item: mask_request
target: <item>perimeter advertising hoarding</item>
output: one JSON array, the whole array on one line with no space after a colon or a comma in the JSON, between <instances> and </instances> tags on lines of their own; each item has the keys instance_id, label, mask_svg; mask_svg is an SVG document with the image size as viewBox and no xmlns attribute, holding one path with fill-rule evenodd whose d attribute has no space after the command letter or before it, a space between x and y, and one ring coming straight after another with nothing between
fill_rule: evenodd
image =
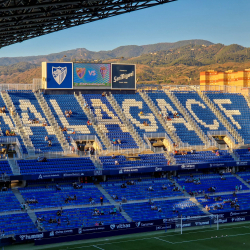
<instances>
[{"instance_id":1,"label":"perimeter advertising hoarding","mask_svg":"<svg viewBox=\"0 0 250 250\"><path fill-rule=\"evenodd\" d=\"M43 86L48 89L72 89L73 87L73 64L70 62L57 62L51 63L43 62L42 65L42 72Z\"/></svg>"},{"instance_id":2,"label":"perimeter advertising hoarding","mask_svg":"<svg viewBox=\"0 0 250 250\"><path fill-rule=\"evenodd\" d=\"M91 87L106 88L110 88L111 86L111 65L109 64L94 64L78 63L74 63L74 68L73 72L74 80L74 87Z\"/></svg>"},{"instance_id":3,"label":"perimeter advertising hoarding","mask_svg":"<svg viewBox=\"0 0 250 250\"><path fill-rule=\"evenodd\" d=\"M136 66L132 64L111 64L112 72L112 89L136 89Z\"/></svg>"}]
</instances>

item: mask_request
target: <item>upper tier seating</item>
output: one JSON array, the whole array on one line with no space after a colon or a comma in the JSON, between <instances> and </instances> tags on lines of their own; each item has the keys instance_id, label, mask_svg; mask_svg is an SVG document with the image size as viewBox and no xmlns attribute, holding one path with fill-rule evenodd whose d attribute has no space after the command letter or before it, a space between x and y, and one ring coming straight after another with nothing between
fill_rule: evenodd
<instances>
[{"instance_id":1,"label":"upper tier seating","mask_svg":"<svg viewBox=\"0 0 250 250\"><path fill-rule=\"evenodd\" d=\"M71 134L73 138L72 131L74 130L76 135L86 135L90 134L98 136L96 133L95 129L91 126L87 126L88 117L87 116L73 94L64 94L62 95L44 95L44 97L48 104L56 120L61 127L65 127L69 130L64 132L63 132L65 136L69 143L70 143L70 136ZM70 110L72 111L72 115L68 118L66 117L65 112L65 111L69 111ZM105 150L105 146L102 144L102 145Z\"/></svg>"},{"instance_id":2,"label":"upper tier seating","mask_svg":"<svg viewBox=\"0 0 250 250\"><path fill-rule=\"evenodd\" d=\"M90 204L89 198L94 199L95 203L100 205L100 199L101 195L104 199L102 202L107 203L108 201L102 194L97 187L93 184L79 184L84 187L81 189L74 189L71 184L60 185L61 190L56 191L56 186L49 186L46 188L43 186L23 188L19 189L21 193L25 200L30 199L37 199L38 203L34 204L29 204L30 209L46 208L64 206L85 205ZM78 200L69 201L66 205L65 200L69 196L73 198L75 194Z\"/></svg>"},{"instance_id":3,"label":"upper tier seating","mask_svg":"<svg viewBox=\"0 0 250 250\"><path fill-rule=\"evenodd\" d=\"M6 161L0 160L0 174L4 174L5 173L9 176L13 175L13 173L8 161Z\"/></svg>"},{"instance_id":4,"label":"upper tier seating","mask_svg":"<svg viewBox=\"0 0 250 250\"><path fill-rule=\"evenodd\" d=\"M161 178L159 179L148 180L148 179L144 180L144 179L139 182L135 180L135 185L129 185L128 184L126 188L121 188L121 185L127 182L123 181L110 182L100 183L103 187L111 196L115 195L119 196L117 201L122 201L122 197L125 197L128 201L133 200L140 200L152 198L162 198L166 197L183 196L183 193L179 191L172 191L173 187L171 181L164 179ZM149 186L153 187L154 191L150 191L148 190ZM163 190L162 188L163 184L167 187L167 190Z\"/></svg>"},{"instance_id":5,"label":"upper tier seating","mask_svg":"<svg viewBox=\"0 0 250 250\"><path fill-rule=\"evenodd\" d=\"M250 198L249 194L237 194L237 196L235 197L232 195L221 195L221 201L215 201L215 198L219 196L211 196L210 199L201 198L197 198L198 202L200 202L203 206L205 209L206 205L210 208L210 213L226 212L235 211L235 207L231 207L230 203L225 203L223 202L227 200L231 200L234 201L237 197L238 201L237 204L239 204L240 208L240 210L246 210L250 209ZM219 205L223 205L223 208L221 209L214 210L214 206Z\"/></svg>"},{"instance_id":6,"label":"upper tier seating","mask_svg":"<svg viewBox=\"0 0 250 250\"><path fill-rule=\"evenodd\" d=\"M196 122L201 129L205 134L206 136L208 131L226 131L225 127L223 126L216 116L209 108L201 98L198 94L199 93L192 91L188 91L190 92L174 92L174 94L182 105Z\"/></svg>"},{"instance_id":7,"label":"upper tier seating","mask_svg":"<svg viewBox=\"0 0 250 250\"><path fill-rule=\"evenodd\" d=\"M36 212L38 213L35 214L39 217L44 217L46 221L43 222L43 225L46 230L57 230L67 228L91 227L95 227L95 223L103 222L104 225L116 224L123 223L127 222L124 218L120 213L121 212L117 211L117 215L110 215L109 213L110 209L111 209L115 208L113 206L109 206L97 207L97 208L100 212L103 211L105 215L98 215L96 216L92 215L93 212L95 208L93 205L93 207L85 208L79 208L63 210L62 216L58 217L56 214L57 211ZM61 222L60 226L56 223L50 223L48 222L50 218L55 219L56 217L56 219L60 218ZM66 223L69 219L70 224Z\"/></svg>"},{"instance_id":8,"label":"upper tier seating","mask_svg":"<svg viewBox=\"0 0 250 250\"><path fill-rule=\"evenodd\" d=\"M103 165L104 170L105 169L118 168L138 167L156 167L165 166L168 164L168 160L165 158L164 154L141 154L143 155L138 155L140 158L140 160L131 161L127 160L125 156L121 155L116 156L114 159L110 156L101 156L100 159ZM115 165L115 161L118 161L119 165Z\"/></svg>"},{"instance_id":9,"label":"upper tier seating","mask_svg":"<svg viewBox=\"0 0 250 250\"><path fill-rule=\"evenodd\" d=\"M220 111L228 121L237 131L242 137L244 140L245 144L246 144L250 143L250 110L246 101L243 95L239 94L229 93L224 93L210 92L212 93L207 92L206 94L215 105Z\"/></svg>"},{"instance_id":10,"label":"upper tier seating","mask_svg":"<svg viewBox=\"0 0 250 250\"><path fill-rule=\"evenodd\" d=\"M237 153L235 154L238 155L241 161L243 161L250 160L250 151L247 149L237 149L233 152Z\"/></svg>"},{"instance_id":11,"label":"upper tier seating","mask_svg":"<svg viewBox=\"0 0 250 250\"><path fill-rule=\"evenodd\" d=\"M8 91L9 95L11 98L16 110L20 117L24 126L24 129L30 138L34 147L38 153L39 152L63 151L63 150L55 134L53 129L50 125L42 109L35 96L33 92L12 91ZM47 139L52 141L52 146L48 148L48 141L44 141L46 136L49 138ZM39 123L32 124L28 119L38 119ZM42 126L45 121L48 126Z\"/></svg>"},{"instance_id":12,"label":"upper tier seating","mask_svg":"<svg viewBox=\"0 0 250 250\"><path fill-rule=\"evenodd\" d=\"M167 133L163 127L160 123L157 117L155 117L151 110L145 102L143 98L137 93L135 94L115 94L113 95L117 102L119 104L123 111L125 115L131 122L134 126L134 127L140 135L142 139L143 137L144 139L144 133L152 133L150 132L159 133ZM143 123L144 121L148 123L148 126L145 126ZM142 111L144 114L142 115L138 114Z\"/></svg>"},{"instance_id":13,"label":"upper tier seating","mask_svg":"<svg viewBox=\"0 0 250 250\"><path fill-rule=\"evenodd\" d=\"M177 215L181 215L184 217L197 215L197 216L201 215L205 215L205 213L198 208L195 203L194 203L188 199L178 199L176 200L155 201L154 204L162 209L162 212L158 212L157 210L151 210L151 206L148 202L131 204L125 204L124 203L123 208L127 213L134 221L149 220L168 218L174 218L179 216ZM178 212L179 213L174 213L173 210L173 206Z\"/></svg>"},{"instance_id":14,"label":"upper tier seating","mask_svg":"<svg viewBox=\"0 0 250 250\"><path fill-rule=\"evenodd\" d=\"M13 192L10 190L6 191L0 192L0 201L1 199L0 206L0 212L3 212L16 211L20 210L20 204Z\"/></svg>"},{"instance_id":15,"label":"upper tier seating","mask_svg":"<svg viewBox=\"0 0 250 250\"><path fill-rule=\"evenodd\" d=\"M92 112L98 121L98 124L101 129L107 136L112 143L113 138L117 139L116 140L120 139L121 140L121 144L113 144L115 148L119 146L121 149L134 148L138 148L137 144L132 137L127 128L125 124L120 119L110 103L109 102L106 97L104 97L100 94L85 94L83 96L89 107L92 111Z\"/></svg>"},{"instance_id":16,"label":"upper tier seating","mask_svg":"<svg viewBox=\"0 0 250 250\"><path fill-rule=\"evenodd\" d=\"M47 162L39 162L36 160L18 160L17 163L20 168L21 175L22 174L28 174L32 173L36 174L43 173L56 173L65 172L63 173L70 172L80 172L88 170L92 170L96 168L95 167L93 163L89 157L85 157L87 158L68 158L52 159L48 159Z\"/></svg>"},{"instance_id":17,"label":"upper tier seating","mask_svg":"<svg viewBox=\"0 0 250 250\"><path fill-rule=\"evenodd\" d=\"M30 233L34 233L38 232L37 228L36 227L31 220L27 213L24 213L20 214L12 214L0 216L0 229L5 231L5 235L22 234Z\"/></svg>"},{"instance_id":18,"label":"upper tier seating","mask_svg":"<svg viewBox=\"0 0 250 250\"><path fill-rule=\"evenodd\" d=\"M173 131L177 134L183 143L187 143L190 145L202 145L204 144L200 138L196 133L191 125L185 120L180 112L175 105L171 100L166 94L164 91L158 91L156 92L149 92L147 93L155 105L162 114L165 118L165 116L170 116L171 120L166 121L167 126ZM176 112L180 114L180 118L174 118L174 113L177 113Z\"/></svg>"},{"instance_id":19,"label":"upper tier seating","mask_svg":"<svg viewBox=\"0 0 250 250\"><path fill-rule=\"evenodd\" d=\"M7 135L5 133L7 130L12 131L10 130L14 130L16 134L17 139L18 139L21 146L22 150L24 154L27 154L27 150L20 135L19 136L16 130L15 130L15 126L13 121L10 115L10 113L6 106L6 105L0 94L0 106L1 108L5 106L6 108L6 112L4 113L0 113L0 125L1 123L0 129L0 133L4 135L3 136Z\"/></svg>"},{"instance_id":20,"label":"upper tier seating","mask_svg":"<svg viewBox=\"0 0 250 250\"><path fill-rule=\"evenodd\" d=\"M192 182L190 183L186 183L185 180L188 179L192 179L187 177L182 177L177 180L181 187L185 186L185 190L188 192L198 192L200 189L201 193L204 189L205 193L209 193L208 189L212 187L216 187L216 192L220 192L235 191L236 186L242 186L242 190L248 190L248 187L231 174L224 174L225 180L222 180L220 175L218 174L208 174L206 175L196 175L192 178L195 179L200 179L201 184L196 184Z\"/></svg>"},{"instance_id":21,"label":"upper tier seating","mask_svg":"<svg viewBox=\"0 0 250 250\"><path fill-rule=\"evenodd\" d=\"M177 164L189 163L193 163L212 162L223 162L234 161L233 157L230 154L230 153L225 150L218 150L218 151L220 155L218 156L210 151L202 151L196 152L193 154L192 155L189 151L187 154L188 155L174 155L174 157L176 161Z\"/></svg>"}]
</instances>

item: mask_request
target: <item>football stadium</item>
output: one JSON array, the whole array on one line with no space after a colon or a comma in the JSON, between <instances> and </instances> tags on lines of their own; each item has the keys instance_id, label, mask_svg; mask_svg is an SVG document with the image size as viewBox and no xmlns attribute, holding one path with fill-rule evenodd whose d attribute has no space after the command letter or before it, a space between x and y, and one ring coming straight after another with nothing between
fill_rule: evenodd
<instances>
[{"instance_id":1,"label":"football stadium","mask_svg":"<svg viewBox=\"0 0 250 250\"><path fill-rule=\"evenodd\" d=\"M41 78L34 78L32 84L0 84L0 247L11 250L34 249L71 250L75 249L95 250L202 249L250 249L250 125L250 91L248 74L241 77L240 72L232 81L218 76L212 71L202 72L202 85L162 85L158 87L141 87L137 84L136 64L123 63L63 61L42 61ZM0 47L24 41L28 39L97 20L170 2L174 0L152 1L47 1L0 1L1 32Z\"/></svg>"}]
</instances>

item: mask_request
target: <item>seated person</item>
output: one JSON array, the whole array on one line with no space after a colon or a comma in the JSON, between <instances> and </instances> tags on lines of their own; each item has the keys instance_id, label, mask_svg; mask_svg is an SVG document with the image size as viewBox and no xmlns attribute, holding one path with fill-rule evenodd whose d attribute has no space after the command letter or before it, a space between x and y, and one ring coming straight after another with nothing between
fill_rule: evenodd
<instances>
[{"instance_id":1,"label":"seated person","mask_svg":"<svg viewBox=\"0 0 250 250\"><path fill-rule=\"evenodd\" d=\"M106 96L106 92L103 92L102 95L102 97L105 97Z\"/></svg>"},{"instance_id":2,"label":"seated person","mask_svg":"<svg viewBox=\"0 0 250 250\"><path fill-rule=\"evenodd\" d=\"M124 197L122 197L122 202L125 203L127 202L127 199Z\"/></svg>"},{"instance_id":3,"label":"seated person","mask_svg":"<svg viewBox=\"0 0 250 250\"><path fill-rule=\"evenodd\" d=\"M115 165L119 165L119 163L116 159L115 164Z\"/></svg>"},{"instance_id":4,"label":"seated person","mask_svg":"<svg viewBox=\"0 0 250 250\"><path fill-rule=\"evenodd\" d=\"M61 188L58 184L57 182L56 186L56 190L60 191L61 189Z\"/></svg>"},{"instance_id":5,"label":"seated person","mask_svg":"<svg viewBox=\"0 0 250 250\"><path fill-rule=\"evenodd\" d=\"M49 140L48 136L45 136L45 141L48 141Z\"/></svg>"},{"instance_id":6,"label":"seated person","mask_svg":"<svg viewBox=\"0 0 250 250\"><path fill-rule=\"evenodd\" d=\"M149 202L150 205L154 204L153 198L152 200L150 197Z\"/></svg>"},{"instance_id":7,"label":"seated person","mask_svg":"<svg viewBox=\"0 0 250 250\"><path fill-rule=\"evenodd\" d=\"M158 209L156 205L151 205L151 210L157 210Z\"/></svg>"},{"instance_id":8,"label":"seated person","mask_svg":"<svg viewBox=\"0 0 250 250\"><path fill-rule=\"evenodd\" d=\"M72 111L70 109L69 112L68 112L70 116L72 115Z\"/></svg>"},{"instance_id":9,"label":"seated person","mask_svg":"<svg viewBox=\"0 0 250 250\"><path fill-rule=\"evenodd\" d=\"M149 186L148 191L154 191L153 187L151 186Z\"/></svg>"},{"instance_id":10,"label":"seated person","mask_svg":"<svg viewBox=\"0 0 250 250\"><path fill-rule=\"evenodd\" d=\"M210 209L207 204L205 207L206 212L207 211L211 210Z\"/></svg>"},{"instance_id":11,"label":"seated person","mask_svg":"<svg viewBox=\"0 0 250 250\"><path fill-rule=\"evenodd\" d=\"M162 187L163 190L167 190L167 186L166 188L165 184L163 184Z\"/></svg>"},{"instance_id":12,"label":"seated person","mask_svg":"<svg viewBox=\"0 0 250 250\"><path fill-rule=\"evenodd\" d=\"M113 144L117 144L117 142L115 138L113 138L112 142Z\"/></svg>"},{"instance_id":13,"label":"seated person","mask_svg":"<svg viewBox=\"0 0 250 250\"><path fill-rule=\"evenodd\" d=\"M144 115L144 112L142 110L139 114L140 116Z\"/></svg>"},{"instance_id":14,"label":"seated person","mask_svg":"<svg viewBox=\"0 0 250 250\"><path fill-rule=\"evenodd\" d=\"M112 196L114 200L118 200L118 196L116 195L114 195Z\"/></svg>"},{"instance_id":15,"label":"seated person","mask_svg":"<svg viewBox=\"0 0 250 250\"><path fill-rule=\"evenodd\" d=\"M121 188L126 188L126 184L124 182L121 186Z\"/></svg>"},{"instance_id":16,"label":"seated person","mask_svg":"<svg viewBox=\"0 0 250 250\"><path fill-rule=\"evenodd\" d=\"M119 139L117 140L118 144L121 144L121 140Z\"/></svg>"},{"instance_id":17,"label":"seated person","mask_svg":"<svg viewBox=\"0 0 250 250\"><path fill-rule=\"evenodd\" d=\"M216 151L216 156L220 156L220 155L219 151Z\"/></svg>"},{"instance_id":18,"label":"seated person","mask_svg":"<svg viewBox=\"0 0 250 250\"><path fill-rule=\"evenodd\" d=\"M116 158L116 157L113 153L112 158L112 159Z\"/></svg>"},{"instance_id":19,"label":"seated person","mask_svg":"<svg viewBox=\"0 0 250 250\"><path fill-rule=\"evenodd\" d=\"M87 124L89 126L93 125L92 124L88 119Z\"/></svg>"},{"instance_id":20,"label":"seated person","mask_svg":"<svg viewBox=\"0 0 250 250\"><path fill-rule=\"evenodd\" d=\"M162 212L162 211L161 207L158 207L158 212Z\"/></svg>"},{"instance_id":21,"label":"seated person","mask_svg":"<svg viewBox=\"0 0 250 250\"><path fill-rule=\"evenodd\" d=\"M50 139L48 142L48 147L51 147L52 145L52 143Z\"/></svg>"},{"instance_id":22,"label":"seated person","mask_svg":"<svg viewBox=\"0 0 250 250\"><path fill-rule=\"evenodd\" d=\"M43 127L47 126L47 123L45 122L44 121L42 126L45 126Z\"/></svg>"},{"instance_id":23,"label":"seated person","mask_svg":"<svg viewBox=\"0 0 250 250\"><path fill-rule=\"evenodd\" d=\"M221 175L221 180L226 180L225 176Z\"/></svg>"}]
</instances>

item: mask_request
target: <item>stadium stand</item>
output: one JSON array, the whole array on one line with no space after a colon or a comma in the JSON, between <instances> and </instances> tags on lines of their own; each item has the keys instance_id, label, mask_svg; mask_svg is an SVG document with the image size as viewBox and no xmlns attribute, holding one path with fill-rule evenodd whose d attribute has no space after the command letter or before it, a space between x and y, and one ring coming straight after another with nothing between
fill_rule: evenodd
<instances>
[{"instance_id":1,"label":"stadium stand","mask_svg":"<svg viewBox=\"0 0 250 250\"><path fill-rule=\"evenodd\" d=\"M8 161L0 160L0 174L4 174L5 173L9 176L13 175L13 173Z\"/></svg>"},{"instance_id":2,"label":"stadium stand","mask_svg":"<svg viewBox=\"0 0 250 250\"><path fill-rule=\"evenodd\" d=\"M0 215L0 226L1 230L4 230L6 236L7 235L13 235L20 234L33 233L38 232L38 230L31 220L27 213L21 213L23 214L18 214Z\"/></svg>"},{"instance_id":3,"label":"stadium stand","mask_svg":"<svg viewBox=\"0 0 250 250\"><path fill-rule=\"evenodd\" d=\"M204 208L208 205L209 211L210 213L227 212L229 212L237 210L246 210L250 208L249 202L250 200L249 194L237 194L236 196L230 195L211 196L209 199L201 198L197 198L198 201L202 204ZM239 209L236 209L235 205L239 205Z\"/></svg>"},{"instance_id":4,"label":"stadium stand","mask_svg":"<svg viewBox=\"0 0 250 250\"><path fill-rule=\"evenodd\" d=\"M174 155L174 157L176 161L177 164L189 163L193 163L218 162L227 162L234 161L233 157L230 154L230 153L225 150L217 150L216 152L220 153L217 155L214 153L210 151L196 151L195 153L187 152L187 154L185 155Z\"/></svg>"},{"instance_id":5,"label":"stadium stand","mask_svg":"<svg viewBox=\"0 0 250 250\"><path fill-rule=\"evenodd\" d=\"M111 157L113 156L101 156L99 159L101 160L104 169L116 168L141 167L145 166L150 167L154 167L163 166L168 164L168 161L164 155L165 154L140 154L137 156L141 159L137 160L129 160L123 155L118 155L114 158ZM118 162L117 163L117 164L114 163Z\"/></svg>"},{"instance_id":6,"label":"stadium stand","mask_svg":"<svg viewBox=\"0 0 250 250\"><path fill-rule=\"evenodd\" d=\"M172 101L166 94L164 91L157 91L153 92L149 92L147 93L163 117L167 116L167 117L171 118L165 121L168 127L177 134L183 143L187 143L190 145L202 145L204 144L200 138L196 133L192 127L184 118L179 110ZM180 116L178 118L173 115L178 112Z\"/></svg>"},{"instance_id":7,"label":"stadium stand","mask_svg":"<svg viewBox=\"0 0 250 250\"><path fill-rule=\"evenodd\" d=\"M7 130L10 131L15 130L15 136L18 139L21 146L22 150L24 154L27 154L27 150L21 137L17 132L15 129L15 126L13 121L10 115L10 113L1 95L0 96L0 107L6 107L6 108L5 112L0 112L0 124L1 124L0 128L0 132L2 136L6 136L6 132Z\"/></svg>"},{"instance_id":8,"label":"stadium stand","mask_svg":"<svg viewBox=\"0 0 250 250\"><path fill-rule=\"evenodd\" d=\"M114 211L114 206L96 207L94 206L89 208L79 208L63 210L62 216L57 216L56 210L54 211L38 212L35 214L39 217L44 217L45 221L43 223L44 228L47 230L55 230L68 228L91 227L95 226L101 222L105 225L121 223L127 222L126 221L119 211L116 211L116 214L110 214L110 210ZM55 223L48 223L51 218L56 220L61 219L61 224ZM101 214L102 211L105 215L93 215L96 208Z\"/></svg>"},{"instance_id":9,"label":"stadium stand","mask_svg":"<svg viewBox=\"0 0 250 250\"><path fill-rule=\"evenodd\" d=\"M155 201L153 205L157 207L156 211L152 209L152 205L147 202L147 203L126 204L122 206L126 212L134 221L149 220L168 218L175 218L182 215L184 217L197 215L196 216L202 215L206 214L198 208L195 203L194 203L188 199L174 199L176 200ZM161 207L162 212L157 211L159 207L160 209Z\"/></svg>"},{"instance_id":10,"label":"stadium stand","mask_svg":"<svg viewBox=\"0 0 250 250\"><path fill-rule=\"evenodd\" d=\"M88 105L98 122L100 129L106 134L110 141L116 147L123 149L138 148L137 144L129 132L126 126L118 116L114 109L105 96L100 95L102 94L84 94L83 96ZM114 144L113 139L117 140L121 140L121 144Z\"/></svg>"},{"instance_id":11,"label":"stadium stand","mask_svg":"<svg viewBox=\"0 0 250 250\"><path fill-rule=\"evenodd\" d=\"M102 144L103 148L105 148L104 144L102 142L96 133L95 129L91 126L87 126L88 117L87 116L78 102L74 95L69 94L57 95L46 95L45 93L44 97L48 104L54 116L60 127L64 128L65 127L66 127L68 131L63 132L68 142L71 144L70 137L75 135L71 133L74 131L76 135L96 135ZM72 114L69 119L65 116L65 111L69 111L71 110Z\"/></svg>"},{"instance_id":12,"label":"stadium stand","mask_svg":"<svg viewBox=\"0 0 250 250\"><path fill-rule=\"evenodd\" d=\"M212 102L213 101L216 106L221 112L228 121L237 131L242 137L244 140L246 144L250 143L250 110L246 100L241 94L229 93L207 92L206 94L209 98Z\"/></svg>"},{"instance_id":13,"label":"stadium stand","mask_svg":"<svg viewBox=\"0 0 250 250\"><path fill-rule=\"evenodd\" d=\"M113 197L113 195L117 195L117 197L118 197L116 201L121 202L123 197L128 201L135 200L140 200L156 198L174 197L179 196L184 196L182 195L184 194L179 191L173 191L174 186L172 182L167 179L157 178L159 179L154 179L152 180L148 179L144 179L140 181L134 181L135 185L126 185L126 188L122 188L121 185L127 182L116 181L101 183L101 184L106 191ZM151 186L154 190L155 191L150 191L147 189ZM162 189L163 185L164 185L166 189Z\"/></svg>"},{"instance_id":14,"label":"stadium stand","mask_svg":"<svg viewBox=\"0 0 250 250\"><path fill-rule=\"evenodd\" d=\"M215 130L222 131L226 131L226 129L225 128L217 118L215 114L209 108L198 94L197 92L193 91L182 91L184 92L179 91L175 91L174 94L179 101L182 105L193 118L205 134L206 136L208 131L217 131Z\"/></svg>"},{"instance_id":15,"label":"stadium stand","mask_svg":"<svg viewBox=\"0 0 250 250\"><path fill-rule=\"evenodd\" d=\"M52 173L61 172L65 173L70 172L81 172L87 170L91 170L95 169L95 167L93 163L89 157L85 157L83 158L68 158L52 159L48 159L47 162L39 162L36 160L18 160L17 163L20 168L20 172L23 174L27 174L36 173L36 174L43 173Z\"/></svg>"},{"instance_id":16,"label":"stadium stand","mask_svg":"<svg viewBox=\"0 0 250 250\"><path fill-rule=\"evenodd\" d=\"M146 103L143 99L138 93L135 94L115 94L113 95L117 102L120 106L125 115L131 122L134 126L134 127L141 137L142 138L144 137L144 133L148 133L152 132L157 133L167 133L156 117L154 115ZM149 125L144 125L143 122L147 123Z\"/></svg>"},{"instance_id":17,"label":"stadium stand","mask_svg":"<svg viewBox=\"0 0 250 250\"><path fill-rule=\"evenodd\" d=\"M28 205L32 209L45 208L49 208L65 206L84 205L89 205L90 203L89 198L92 198L96 203L100 204L100 197L104 195L97 189L95 185L90 183L91 184L84 184L82 185L78 184L83 188L77 189L73 188L72 184L66 184L58 186L62 190L57 190L55 185L51 186L51 185L46 188L45 186L39 186L23 188L19 189L22 195L26 201L31 199L35 199L39 202L32 204L34 203ZM68 197L72 198L68 202L64 202ZM104 198L103 202L106 203L108 202L106 198L102 197Z\"/></svg>"},{"instance_id":18,"label":"stadium stand","mask_svg":"<svg viewBox=\"0 0 250 250\"><path fill-rule=\"evenodd\" d=\"M239 159L243 161L248 160L250 160L250 151L247 149L238 149L234 150L234 151L236 155L237 155Z\"/></svg>"},{"instance_id":19,"label":"stadium stand","mask_svg":"<svg viewBox=\"0 0 250 250\"><path fill-rule=\"evenodd\" d=\"M11 90L13 91L8 91L9 95L10 96L15 107L16 112L18 113L21 118L23 124L26 132L30 138L37 152L46 152L57 151L59 152L63 150L54 132L54 129L50 125L33 92L31 91L17 91ZM52 146L48 148L48 140L52 141ZM45 138L47 135L48 139L46 141ZM46 122L47 126L43 126Z\"/></svg>"},{"instance_id":20,"label":"stadium stand","mask_svg":"<svg viewBox=\"0 0 250 250\"><path fill-rule=\"evenodd\" d=\"M208 174L206 175L196 175L192 178L188 178L187 176L176 179L180 186L186 188L184 189L188 192L195 192L198 194L202 194L212 192L210 193L217 192L224 192L229 191L233 192L238 190L236 187L237 185L237 187L241 186L242 187L240 190L249 190L249 188L234 176L230 174L224 174L223 177L221 175L217 174ZM216 188L213 191L212 187ZM225 179L222 178L224 177Z\"/></svg>"},{"instance_id":21,"label":"stadium stand","mask_svg":"<svg viewBox=\"0 0 250 250\"><path fill-rule=\"evenodd\" d=\"M16 197L11 190L7 190L7 191L0 192L0 201L1 199L0 208L0 212L5 212L16 211L20 210L20 204Z\"/></svg>"}]
</instances>

